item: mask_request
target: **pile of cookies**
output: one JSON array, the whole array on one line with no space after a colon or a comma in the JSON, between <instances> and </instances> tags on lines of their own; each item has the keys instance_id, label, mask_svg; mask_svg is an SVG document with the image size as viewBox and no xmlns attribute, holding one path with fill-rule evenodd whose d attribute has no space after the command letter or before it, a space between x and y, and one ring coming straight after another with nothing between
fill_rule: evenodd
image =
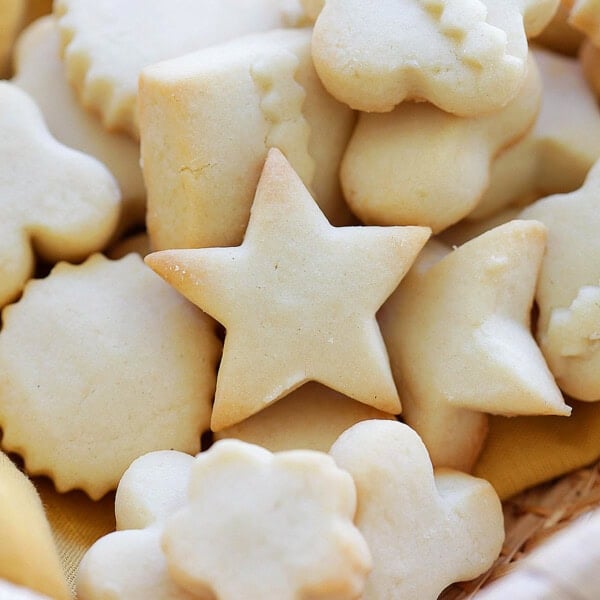
<instances>
[{"instance_id":1,"label":"pile of cookies","mask_svg":"<svg viewBox=\"0 0 600 600\"><path fill-rule=\"evenodd\" d=\"M34 0L0 0L0 69L9 78L0 82L0 413L1 449L20 456L29 475L48 475L60 493L79 488L95 500L116 489L117 531L97 541L81 562L76 590L80 599L434 599L451 583L474 578L493 565L504 539L501 503L489 482L469 476L488 435L488 415L570 415L568 400L600 401L600 3L592 0L55 0L51 13L23 25L42 9ZM19 479L11 463L0 453L0 482ZM12 497L29 497L27 482L19 482ZM36 522L44 519L39 506L32 501Z\"/></svg>"}]
</instances>

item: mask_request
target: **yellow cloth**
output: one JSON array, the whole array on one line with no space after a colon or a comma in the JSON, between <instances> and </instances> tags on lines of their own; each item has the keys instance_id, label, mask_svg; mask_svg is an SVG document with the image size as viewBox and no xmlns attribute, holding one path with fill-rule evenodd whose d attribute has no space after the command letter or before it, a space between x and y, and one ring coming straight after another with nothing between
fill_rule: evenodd
<instances>
[{"instance_id":1,"label":"yellow cloth","mask_svg":"<svg viewBox=\"0 0 600 600\"><path fill-rule=\"evenodd\" d=\"M600 458L600 403L586 403L567 400L574 410L570 417L516 417L511 419L493 416L486 445L473 474L490 481L503 500L523 490L594 462Z\"/></svg>"},{"instance_id":2,"label":"yellow cloth","mask_svg":"<svg viewBox=\"0 0 600 600\"><path fill-rule=\"evenodd\" d=\"M43 507L35 488L28 478L22 474L5 454L0 453L0 578L37 591L59 600L69 599L69 593L49 524L45 517Z\"/></svg>"},{"instance_id":3,"label":"yellow cloth","mask_svg":"<svg viewBox=\"0 0 600 600\"><path fill-rule=\"evenodd\" d=\"M591 404L572 402L574 414L570 417L519 417L510 419L499 417L492 418L488 441L474 473L490 481L503 499L539 483L543 482L600 459L600 403ZM98 502L92 502L83 493L57 494L48 481L36 482L53 528L69 584L73 587L77 566L81 558L89 546L98 538L114 529L113 494Z\"/></svg>"}]
</instances>

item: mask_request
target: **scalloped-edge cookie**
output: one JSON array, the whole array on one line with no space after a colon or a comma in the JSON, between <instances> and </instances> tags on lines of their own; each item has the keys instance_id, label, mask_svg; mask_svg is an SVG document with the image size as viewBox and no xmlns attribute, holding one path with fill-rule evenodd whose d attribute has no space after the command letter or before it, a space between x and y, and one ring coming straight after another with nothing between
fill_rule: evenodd
<instances>
[{"instance_id":1,"label":"scalloped-edge cookie","mask_svg":"<svg viewBox=\"0 0 600 600\"><path fill-rule=\"evenodd\" d=\"M527 70L528 36L540 33L553 16L559 0L327 0L315 23L312 44L312 53L316 69L324 85L333 96L355 109L367 112L388 112L405 100L427 100L445 111L461 116L473 117L499 110L515 98L525 79Z\"/></svg>"},{"instance_id":2,"label":"scalloped-edge cookie","mask_svg":"<svg viewBox=\"0 0 600 600\"><path fill-rule=\"evenodd\" d=\"M140 78L140 112L144 174L148 192L148 228L154 249L235 245L241 243L248 220L254 192L269 149L275 146L282 151L314 195L319 205L332 223L342 225L350 223L350 214L342 198L338 177L339 164L355 123L354 113L327 94L314 71L310 54L310 30L284 30L251 36L146 68Z\"/></svg>"},{"instance_id":3,"label":"scalloped-edge cookie","mask_svg":"<svg viewBox=\"0 0 600 600\"><path fill-rule=\"evenodd\" d=\"M236 425L217 432L214 436L216 440L232 438L264 447L272 452L277 452L296 449L305 449L328 452L333 443L343 431L360 421L376 419L394 419L393 416L361 403L354 401L339 393L315 382L309 382L271 406Z\"/></svg>"},{"instance_id":4,"label":"scalloped-edge cookie","mask_svg":"<svg viewBox=\"0 0 600 600\"><path fill-rule=\"evenodd\" d=\"M53 17L47 16L30 25L20 36L15 46L15 73L12 82L28 93L36 102L43 114L49 130L56 139L65 145L95 157L109 169L118 182L123 201L121 220L125 227L144 222L146 194L141 170L139 145L126 136L106 132L96 117L82 107L74 91L66 80L65 68L59 54L60 44L58 31Z\"/></svg>"},{"instance_id":5,"label":"scalloped-edge cookie","mask_svg":"<svg viewBox=\"0 0 600 600\"><path fill-rule=\"evenodd\" d=\"M69 80L76 88L84 105L98 111L106 128L124 130L136 139L139 135L136 101L139 74L144 67L251 33L301 24L303 17L295 2L288 0L181 0L175 4L169 0L57 0L54 5L63 43L65 63Z\"/></svg>"},{"instance_id":6,"label":"scalloped-edge cookie","mask_svg":"<svg viewBox=\"0 0 600 600\"><path fill-rule=\"evenodd\" d=\"M537 49L533 53L542 75L543 91L541 111L531 132L522 140L509 148L493 161L489 185L480 202L467 218L474 220L486 218L505 207L528 197L532 200L554 193L565 193L578 189L583 183L590 169L600 156L600 110L597 100L586 83L580 63L574 59Z\"/></svg>"},{"instance_id":7,"label":"scalloped-edge cookie","mask_svg":"<svg viewBox=\"0 0 600 600\"><path fill-rule=\"evenodd\" d=\"M598 47L600 47L600 0L575 0L568 20L569 24L583 33Z\"/></svg>"},{"instance_id":8,"label":"scalloped-edge cookie","mask_svg":"<svg viewBox=\"0 0 600 600\"><path fill-rule=\"evenodd\" d=\"M600 49L595 46L588 40L583 43L580 55L580 59L585 77L588 83L599 99L600 99Z\"/></svg>"},{"instance_id":9,"label":"scalloped-edge cookie","mask_svg":"<svg viewBox=\"0 0 600 600\"><path fill-rule=\"evenodd\" d=\"M417 434L404 424L390 421L365 421L350 428L335 442L330 452L337 465L351 474L357 487L358 508L355 523L365 538L373 556L373 569L367 580L363 600L435 600L446 586L454 582L472 579L487 570L499 555L504 539L503 515L499 499L489 482L458 472L444 469L434 471L424 445Z\"/></svg>"},{"instance_id":10,"label":"scalloped-edge cookie","mask_svg":"<svg viewBox=\"0 0 600 600\"><path fill-rule=\"evenodd\" d=\"M9 59L13 43L16 37L25 15L26 7L26 0L0 0L0 77L4 76L8 68Z\"/></svg>"},{"instance_id":11,"label":"scalloped-edge cookie","mask_svg":"<svg viewBox=\"0 0 600 600\"><path fill-rule=\"evenodd\" d=\"M351 209L363 222L382 225L427 225L436 233L459 221L474 209L487 187L493 158L505 147L525 135L537 117L542 91L541 80L534 60L530 56L528 76L517 97L497 113L487 116L463 118L444 112L431 104L404 102L391 112L383 114L362 113L343 158L340 176L345 197Z\"/></svg>"},{"instance_id":12,"label":"scalloped-edge cookie","mask_svg":"<svg viewBox=\"0 0 600 600\"><path fill-rule=\"evenodd\" d=\"M212 431L224 429L264 409L308 381L317 381L369 406L394 414L401 410L386 350L374 315L399 283L430 235L430 229L421 227L332 227L280 150L273 148L269 152L256 192L249 223L242 246L161 251L146 256L145 261L177 290L226 327L226 334L211 422Z\"/></svg>"},{"instance_id":13,"label":"scalloped-edge cookie","mask_svg":"<svg viewBox=\"0 0 600 600\"><path fill-rule=\"evenodd\" d=\"M197 456L191 470L186 506L165 522L162 544L171 577L185 589L202 597L212 593L221 600L236 600L243 597L278 600L359 598L371 565L369 549L352 521L356 511L356 493L352 478L337 466L328 454L305 450L297 450L273 454L262 448L235 440L221 440L206 452ZM235 564L235 572L222 567L233 559Z\"/></svg>"},{"instance_id":14,"label":"scalloped-edge cookie","mask_svg":"<svg viewBox=\"0 0 600 600\"><path fill-rule=\"evenodd\" d=\"M600 401L600 234L600 160L593 168L581 189L570 194L553 196L540 200L523 211L520 218L533 219L543 222L548 228L547 250L541 268L536 297L539 310L539 317L536 334L549 365L561 389L574 398L586 401Z\"/></svg>"},{"instance_id":15,"label":"scalloped-edge cookie","mask_svg":"<svg viewBox=\"0 0 600 600\"><path fill-rule=\"evenodd\" d=\"M139 256L132 254L118 261L110 261L101 255L95 255L78 267L60 262L46 279L30 281L20 302L3 309L3 328L0 334L0 425L4 431L3 448L22 454L28 473L49 475L60 492L80 487L95 500L115 487L132 460L149 451L168 448L194 453L199 450L201 433L208 428L220 345L215 335L213 322L168 286L146 267Z\"/></svg>"},{"instance_id":16,"label":"scalloped-edge cookie","mask_svg":"<svg viewBox=\"0 0 600 600\"><path fill-rule=\"evenodd\" d=\"M105 167L95 159L62 145L52 137L45 126L41 112L30 97L16 86L7 82L0 83L0 308L15 299L34 270L34 249L39 256L50 262L61 260L78 261L103 248L112 235L117 225L120 212L120 194L115 180Z\"/></svg>"},{"instance_id":17,"label":"scalloped-edge cookie","mask_svg":"<svg viewBox=\"0 0 600 600\"><path fill-rule=\"evenodd\" d=\"M109 589L113 597L131 600L214 598L213 591L223 600L246 597L279 600L302 598L358 598L371 563L368 549L352 522L355 510L355 494L353 480L324 453L297 451L273 454L259 447L233 440L218 442L209 450L193 458L178 452L152 452L134 461L122 478L117 491L115 509L119 531L109 534L94 544L81 562L77 583L78 597L82 600L100 600ZM209 574L211 562L218 569L198 583L196 573L206 567ZM234 555L236 568L233 574L222 568ZM173 580L185 578L186 587L200 588L187 592ZM299 593L285 594L290 585ZM186 524L191 515L195 515L190 526ZM209 553L201 550L206 544L210 547ZM184 559L178 555L186 547ZM190 566L194 574L186 578Z\"/></svg>"},{"instance_id":18,"label":"scalloped-edge cookie","mask_svg":"<svg viewBox=\"0 0 600 600\"><path fill-rule=\"evenodd\" d=\"M6 580L51 596L56 600L68 600L70 596L50 527L46 517L42 503L33 484L11 461L4 453L0 452L0 598L12 598L4 588L2 581Z\"/></svg>"},{"instance_id":19,"label":"scalloped-edge cookie","mask_svg":"<svg viewBox=\"0 0 600 600\"><path fill-rule=\"evenodd\" d=\"M566 415L571 414L530 331L530 316L537 278L545 249L546 229L541 223L530 221L511 221L480 236L452 251L435 240L426 246L413 267L379 313L379 319L403 406L403 419L420 434L436 466L470 471L480 451L487 432L487 413L506 415Z\"/></svg>"}]
</instances>

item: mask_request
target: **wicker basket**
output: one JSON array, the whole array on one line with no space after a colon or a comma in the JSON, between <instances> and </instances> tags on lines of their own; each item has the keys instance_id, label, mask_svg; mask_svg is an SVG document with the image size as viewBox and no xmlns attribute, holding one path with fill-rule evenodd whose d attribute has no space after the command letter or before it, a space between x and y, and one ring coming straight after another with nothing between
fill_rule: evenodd
<instances>
[{"instance_id":1,"label":"wicker basket","mask_svg":"<svg viewBox=\"0 0 600 600\"><path fill-rule=\"evenodd\" d=\"M489 571L474 581L451 586L440 596L441 600L460 600L471 598L484 600L600 600L600 461L592 466L576 471L557 480L525 492L504 503L506 539L501 555Z\"/></svg>"}]
</instances>

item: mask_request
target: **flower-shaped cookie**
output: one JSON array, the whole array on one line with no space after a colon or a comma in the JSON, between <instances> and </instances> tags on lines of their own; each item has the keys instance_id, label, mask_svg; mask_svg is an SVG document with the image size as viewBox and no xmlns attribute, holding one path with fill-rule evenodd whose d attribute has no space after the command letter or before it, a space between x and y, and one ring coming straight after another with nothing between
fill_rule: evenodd
<instances>
[{"instance_id":1,"label":"flower-shaped cookie","mask_svg":"<svg viewBox=\"0 0 600 600\"><path fill-rule=\"evenodd\" d=\"M20 36L15 48L15 75L12 82L31 95L37 103L53 136L63 144L95 157L107 166L118 182L123 199L123 208L121 220L126 226L135 223L142 223L145 215L145 191L140 164L140 147L127 136L106 132L96 116L82 107L74 91L67 81L64 65L60 57L60 45L59 36L54 17L47 16L30 25Z\"/></svg>"},{"instance_id":2,"label":"flower-shaped cookie","mask_svg":"<svg viewBox=\"0 0 600 600\"><path fill-rule=\"evenodd\" d=\"M0 334L0 425L5 433L1 443L5 448L22 454L29 473L51 475L59 492L80 487L95 500L115 487L132 460L149 451L168 448L194 453L199 450L201 433L208 427L220 347L211 320L186 301L146 267L139 256L132 254L118 261L111 261L97 254L78 267L60 262L47 278L30 282L19 302L4 309L2 314L3 328Z\"/></svg>"},{"instance_id":3,"label":"flower-shaped cookie","mask_svg":"<svg viewBox=\"0 0 600 600\"><path fill-rule=\"evenodd\" d=\"M330 452L337 464L352 475L357 488L358 506L355 522L367 541L373 557L373 567L362 598L366 600L435 600L445 587L453 582L471 579L488 569L499 554L504 539L503 516L500 502L490 483L461 473L445 469L434 472L425 447L416 433L404 424L390 421L365 421L352 427L337 440Z\"/></svg>"},{"instance_id":4,"label":"flower-shaped cookie","mask_svg":"<svg viewBox=\"0 0 600 600\"><path fill-rule=\"evenodd\" d=\"M533 53L542 75L543 87L542 107L534 128L525 138L505 151L493 162L489 186L478 205L467 218L479 219L488 217L511 203L555 193L566 193L577 189L582 185L589 170L600 156L600 110L596 99L586 83L581 66L577 60L540 50L534 50Z\"/></svg>"},{"instance_id":5,"label":"flower-shaped cookie","mask_svg":"<svg viewBox=\"0 0 600 600\"><path fill-rule=\"evenodd\" d=\"M61 145L48 133L39 110L26 93L10 83L0 82L0 308L17 297L34 268L33 248L45 259L52 262L59 260L81 260L107 243L117 224L120 208L119 191L113 178L103 165L94 159Z\"/></svg>"},{"instance_id":6,"label":"flower-shaped cookie","mask_svg":"<svg viewBox=\"0 0 600 600\"><path fill-rule=\"evenodd\" d=\"M351 217L342 197L338 174L340 161L355 123L354 113L328 95L317 77L310 54L310 30L281 30L247 37L146 68L140 78L140 117L144 174L148 189L148 229L155 249L184 248L236 245L241 243L248 221L256 185L270 147L277 147L284 153L330 221L336 225L348 225Z\"/></svg>"},{"instance_id":7,"label":"flower-shaped cookie","mask_svg":"<svg viewBox=\"0 0 600 600\"><path fill-rule=\"evenodd\" d=\"M8 65L8 60L12 47L12 45L24 17L26 8L26 0L0 0L0 76L4 75Z\"/></svg>"},{"instance_id":8,"label":"flower-shaped cookie","mask_svg":"<svg viewBox=\"0 0 600 600\"><path fill-rule=\"evenodd\" d=\"M64 44L64 55L69 79L76 87L84 104L100 113L105 126L109 129L124 129L137 139L139 133L136 103L138 78L141 71L146 66L251 33L300 24L304 14L294 3L276 0L179 0L175 3L169 0L59 0L54 5Z\"/></svg>"},{"instance_id":9,"label":"flower-shaped cookie","mask_svg":"<svg viewBox=\"0 0 600 600\"><path fill-rule=\"evenodd\" d=\"M336 467L330 457L321 453L300 450L273 454L259 447L232 440L223 440L197 459L191 470L187 505L166 522L162 542L170 574L175 581L193 593L200 595L212 592L221 600L236 600L243 597L279 600L293 600L299 598L358 598L362 590L365 577L371 566L368 548L352 522L357 507L354 485L349 475ZM223 565L235 564L235 574Z\"/></svg>"},{"instance_id":10,"label":"flower-shaped cookie","mask_svg":"<svg viewBox=\"0 0 600 600\"><path fill-rule=\"evenodd\" d=\"M385 304L380 314L380 321L403 406L403 417L422 437L430 453L434 465L470 470L481 449L487 429L487 413L507 415L526 414L547 414L566 415L570 413L530 332L530 315L537 278L545 247L545 228L539 223L528 221L513 221L488 232L451 252L437 241L426 247L401 285Z\"/></svg>"},{"instance_id":11,"label":"flower-shaped cookie","mask_svg":"<svg viewBox=\"0 0 600 600\"><path fill-rule=\"evenodd\" d=\"M117 491L116 512L119 530L136 527L137 531L118 531L98 541L82 560L78 576L78 597L82 600L99 600L108 589L118 598L153 600L215 597L224 600L246 597L279 600L302 598L358 598L370 565L370 556L364 541L352 523L355 510L355 492L351 477L336 467L328 455L306 451L287 452L274 455L259 447L232 440L220 442L194 459L176 452L155 452L140 458L125 473ZM224 568L233 562L235 570Z\"/></svg>"},{"instance_id":12,"label":"flower-shaped cookie","mask_svg":"<svg viewBox=\"0 0 600 600\"><path fill-rule=\"evenodd\" d=\"M309 382L269 407L238 424L215 433L214 439L234 438L264 447L273 452L297 449L307 449L328 452L334 441L348 428L360 421L376 419L394 419L393 416L361 403L354 401L339 393L315 382Z\"/></svg>"},{"instance_id":13,"label":"flower-shaped cookie","mask_svg":"<svg viewBox=\"0 0 600 600\"><path fill-rule=\"evenodd\" d=\"M400 404L390 370L388 357L375 317L376 311L397 286L431 232L425 227L334 227L330 225L295 172L278 149L271 149L257 190L247 231L242 245L237 247L161 251L148 255L145 261L174 287L226 327L225 348L219 371L211 427L216 431L235 424L268 406L309 380L318 381L356 400L393 414L400 412Z\"/></svg>"},{"instance_id":14,"label":"flower-shaped cookie","mask_svg":"<svg viewBox=\"0 0 600 600\"><path fill-rule=\"evenodd\" d=\"M491 115L469 118L462 118L446 113L430 104L406 102L387 114L362 114L343 159L341 171L341 180L345 196L353 212L364 222L385 225L427 225L435 232L441 231L469 214L479 201L488 184L492 159L505 147L526 134L537 115L542 91L540 77L534 61L530 58L528 76L517 97L500 111Z\"/></svg>"},{"instance_id":15,"label":"flower-shaped cookie","mask_svg":"<svg viewBox=\"0 0 600 600\"><path fill-rule=\"evenodd\" d=\"M558 5L558 0L326 0L314 27L312 50L315 66L323 83L333 96L358 110L369 112L388 112L406 99L427 100L445 111L462 116L476 116L502 108L516 96L525 78L527 69L527 36L541 32L552 17Z\"/></svg>"},{"instance_id":16,"label":"flower-shaped cookie","mask_svg":"<svg viewBox=\"0 0 600 600\"><path fill-rule=\"evenodd\" d=\"M0 452L0 582L5 579L52 596L56 600L68 600L69 594L50 526L45 516L43 506L32 482L22 473L16 467L4 453ZM13 596L4 596L2 585L0 585L0 598L7 599Z\"/></svg>"},{"instance_id":17,"label":"flower-shaped cookie","mask_svg":"<svg viewBox=\"0 0 600 600\"><path fill-rule=\"evenodd\" d=\"M567 393L577 399L588 401L600 401L600 237L598 233L600 226L600 162L597 162L581 189L570 194L553 196L538 201L523 212L520 218L533 219L543 222L548 228L547 250L542 265L536 296L539 312L537 336L551 370L561 388Z\"/></svg>"}]
</instances>

